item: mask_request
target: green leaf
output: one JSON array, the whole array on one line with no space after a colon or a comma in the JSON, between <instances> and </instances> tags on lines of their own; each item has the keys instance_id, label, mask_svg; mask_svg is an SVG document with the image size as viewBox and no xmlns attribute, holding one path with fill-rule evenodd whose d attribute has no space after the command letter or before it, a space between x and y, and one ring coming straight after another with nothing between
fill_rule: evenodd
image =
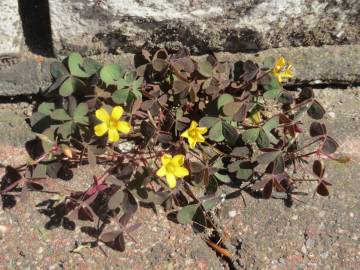
<instances>
[{"instance_id":1,"label":"green leaf","mask_svg":"<svg viewBox=\"0 0 360 270\"><path fill-rule=\"evenodd\" d=\"M266 132L262 129L260 129L259 135L257 141L257 145L258 143L259 148L264 148L269 147L270 143L270 140L268 135L267 132Z\"/></svg>"},{"instance_id":2,"label":"green leaf","mask_svg":"<svg viewBox=\"0 0 360 270\"><path fill-rule=\"evenodd\" d=\"M212 141L219 142L223 141L224 140L223 131L223 126L221 121L219 121L215 123L216 124L212 126L209 132L209 137Z\"/></svg>"},{"instance_id":3,"label":"green leaf","mask_svg":"<svg viewBox=\"0 0 360 270\"><path fill-rule=\"evenodd\" d=\"M276 61L274 57L270 56L268 57L266 57L263 62L264 67L268 69L272 69L274 67L275 63L275 61Z\"/></svg>"},{"instance_id":4,"label":"green leaf","mask_svg":"<svg viewBox=\"0 0 360 270\"><path fill-rule=\"evenodd\" d=\"M133 82L133 86L132 89L134 90L136 89L140 91L141 89L142 84L143 84L144 79L145 78L141 77L139 78Z\"/></svg>"},{"instance_id":5,"label":"green leaf","mask_svg":"<svg viewBox=\"0 0 360 270\"><path fill-rule=\"evenodd\" d=\"M216 124L217 123L221 121L219 118L215 117L205 117L201 118L199 122L199 126L203 127L207 127L210 128Z\"/></svg>"},{"instance_id":6,"label":"green leaf","mask_svg":"<svg viewBox=\"0 0 360 270\"><path fill-rule=\"evenodd\" d=\"M223 135L226 140L230 146L231 146L235 145L239 136L238 132L237 132L236 128L225 122L223 122Z\"/></svg>"},{"instance_id":7,"label":"green leaf","mask_svg":"<svg viewBox=\"0 0 360 270\"><path fill-rule=\"evenodd\" d=\"M44 102L43 103L42 102L38 108L38 112L40 112L46 115L50 115L53 110L55 109L55 105L54 103Z\"/></svg>"},{"instance_id":8,"label":"green leaf","mask_svg":"<svg viewBox=\"0 0 360 270\"><path fill-rule=\"evenodd\" d=\"M39 163L39 165L38 163L32 173L31 177L35 179L44 178L46 178L46 174L47 168L46 164Z\"/></svg>"},{"instance_id":9,"label":"green leaf","mask_svg":"<svg viewBox=\"0 0 360 270\"><path fill-rule=\"evenodd\" d=\"M270 91L281 90L281 86L273 74L270 75L271 80L269 84L264 85L264 87L266 91Z\"/></svg>"},{"instance_id":10,"label":"green leaf","mask_svg":"<svg viewBox=\"0 0 360 270\"><path fill-rule=\"evenodd\" d=\"M199 206L198 204L192 204L194 205L189 205L184 207L178 211L177 215L177 219L179 223L183 224L187 224L191 223L196 214L197 210L198 210Z\"/></svg>"},{"instance_id":11,"label":"green leaf","mask_svg":"<svg viewBox=\"0 0 360 270\"><path fill-rule=\"evenodd\" d=\"M103 67L100 71L100 77L101 79L107 86L112 85L117 85L117 81L122 77L124 73L121 67L122 66L120 66L116 64L108 64L104 66Z\"/></svg>"},{"instance_id":12,"label":"green leaf","mask_svg":"<svg viewBox=\"0 0 360 270\"><path fill-rule=\"evenodd\" d=\"M136 99L142 99L142 94L139 89L133 88L131 92L135 98Z\"/></svg>"},{"instance_id":13,"label":"green leaf","mask_svg":"<svg viewBox=\"0 0 360 270\"><path fill-rule=\"evenodd\" d=\"M127 89L117 89L112 95L112 100L117 104L125 104L128 98L130 91Z\"/></svg>"},{"instance_id":14,"label":"green leaf","mask_svg":"<svg viewBox=\"0 0 360 270\"><path fill-rule=\"evenodd\" d=\"M325 124L317 122L312 122L310 126L310 136L313 137L319 136L327 134L327 130Z\"/></svg>"},{"instance_id":15,"label":"green leaf","mask_svg":"<svg viewBox=\"0 0 360 270\"><path fill-rule=\"evenodd\" d=\"M227 116L232 116L237 112L238 112L240 108L243 103L244 102L230 102L225 104L224 103L223 109L223 113Z\"/></svg>"},{"instance_id":16,"label":"green leaf","mask_svg":"<svg viewBox=\"0 0 360 270\"><path fill-rule=\"evenodd\" d=\"M100 69L101 69L102 65L93 59L89 58L86 58L83 62L83 67L86 73L90 75L96 74Z\"/></svg>"},{"instance_id":17,"label":"green leaf","mask_svg":"<svg viewBox=\"0 0 360 270\"><path fill-rule=\"evenodd\" d=\"M315 100L310 107L307 112L310 117L317 120L322 119L325 113L325 109L322 107L320 103Z\"/></svg>"},{"instance_id":18,"label":"green leaf","mask_svg":"<svg viewBox=\"0 0 360 270\"><path fill-rule=\"evenodd\" d=\"M280 174L284 172L285 168L285 163L283 158L282 155L278 155L275 159L273 163L273 172L271 173L276 174Z\"/></svg>"},{"instance_id":19,"label":"green leaf","mask_svg":"<svg viewBox=\"0 0 360 270\"><path fill-rule=\"evenodd\" d=\"M132 84L136 77L136 72L132 71L128 71L130 72L126 72L124 76L124 79L127 84L130 85Z\"/></svg>"},{"instance_id":20,"label":"green leaf","mask_svg":"<svg viewBox=\"0 0 360 270\"><path fill-rule=\"evenodd\" d=\"M282 92L278 89L272 89L274 90L266 91L263 95L265 99L274 99L279 97L281 93Z\"/></svg>"},{"instance_id":21,"label":"green leaf","mask_svg":"<svg viewBox=\"0 0 360 270\"><path fill-rule=\"evenodd\" d=\"M57 109L53 111L50 116L51 116L52 119L62 121L66 121L71 120L71 118L64 109Z\"/></svg>"},{"instance_id":22,"label":"green leaf","mask_svg":"<svg viewBox=\"0 0 360 270\"><path fill-rule=\"evenodd\" d=\"M259 135L260 129L258 128L251 128L253 129L248 129L244 131L241 135L242 136L242 140L246 143L252 143L256 141Z\"/></svg>"},{"instance_id":23,"label":"green leaf","mask_svg":"<svg viewBox=\"0 0 360 270\"><path fill-rule=\"evenodd\" d=\"M217 197L211 198L202 202L202 205L205 211L211 210L212 209L218 205L220 203L221 203L222 198L218 196Z\"/></svg>"},{"instance_id":24,"label":"green leaf","mask_svg":"<svg viewBox=\"0 0 360 270\"><path fill-rule=\"evenodd\" d=\"M59 90L59 94L64 97L70 96L75 90L80 90L85 87L85 83L82 81L74 77L70 77L64 81Z\"/></svg>"},{"instance_id":25,"label":"green leaf","mask_svg":"<svg viewBox=\"0 0 360 270\"><path fill-rule=\"evenodd\" d=\"M174 81L173 86L174 94L178 94L184 91L189 91L190 85L189 83L179 79Z\"/></svg>"},{"instance_id":26,"label":"green leaf","mask_svg":"<svg viewBox=\"0 0 360 270\"><path fill-rule=\"evenodd\" d=\"M71 121L69 121L65 123L60 126L58 130L58 133L61 134L64 139L68 138L73 132L73 122Z\"/></svg>"},{"instance_id":27,"label":"green leaf","mask_svg":"<svg viewBox=\"0 0 360 270\"><path fill-rule=\"evenodd\" d=\"M332 153L336 152L336 151L339 146L337 142L331 137L327 135L324 141L322 146L321 151L328 154L332 154Z\"/></svg>"},{"instance_id":28,"label":"green leaf","mask_svg":"<svg viewBox=\"0 0 360 270\"><path fill-rule=\"evenodd\" d=\"M124 190L119 190L111 196L108 202L108 208L111 209L115 209L121 206L122 201L123 202L125 195L123 191Z\"/></svg>"},{"instance_id":29,"label":"green leaf","mask_svg":"<svg viewBox=\"0 0 360 270\"><path fill-rule=\"evenodd\" d=\"M154 59L152 62L153 69L158 72L161 72L165 70L168 66L168 61L163 59L157 58L159 59Z\"/></svg>"},{"instance_id":30,"label":"green leaf","mask_svg":"<svg viewBox=\"0 0 360 270\"><path fill-rule=\"evenodd\" d=\"M80 103L76 108L74 112L74 121L81 124L87 125L88 123L88 117L86 117L86 115L88 112L88 107L86 103Z\"/></svg>"},{"instance_id":31,"label":"green leaf","mask_svg":"<svg viewBox=\"0 0 360 270\"><path fill-rule=\"evenodd\" d=\"M51 118L47 115L40 112L34 112L30 118L30 122L32 129L32 131L39 133L41 133L45 130L50 127L51 122Z\"/></svg>"},{"instance_id":32,"label":"green leaf","mask_svg":"<svg viewBox=\"0 0 360 270\"><path fill-rule=\"evenodd\" d=\"M119 78L117 82L117 88L118 90L123 89L128 89L130 85L131 84L127 83L125 79L121 78Z\"/></svg>"},{"instance_id":33,"label":"green leaf","mask_svg":"<svg viewBox=\"0 0 360 270\"><path fill-rule=\"evenodd\" d=\"M217 171L214 175L220 182L227 183L231 183L231 179L229 175L225 174L221 174L218 172Z\"/></svg>"},{"instance_id":34,"label":"green leaf","mask_svg":"<svg viewBox=\"0 0 360 270\"><path fill-rule=\"evenodd\" d=\"M263 164L267 164L275 160L281 153L280 151L272 151L270 152L266 152L262 154L260 154L257 158L258 163Z\"/></svg>"},{"instance_id":35,"label":"green leaf","mask_svg":"<svg viewBox=\"0 0 360 270\"><path fill-rule=\"evenodd\" d=\"M54 79L56 79L60 78L64 76L68 76L69 74L68 70L66 68L63 64L63 63L57 61L50 64L50 72Z\"/></svg>"},{"instance_id":36,"label":"green leaf","mask_svg":"<svg viewBox=\"0 0 360 270\"><path fill-rule=\"evenodd\" d=\"M290 93L283 91L280 96L279 95L278 102L279 102L283 104L292 104L294 102L294 98Z\"/></svg>"},{"instance_id":37,"label":"green leaf","mask_svg":"<svg viewBox=\"0 0 360 270\"><path fill-rule=\"evenodd\" d=\"M47 170L47 175L52 178L56 179L57 178L60 171L63 166L64 165L60 162L62 161L55 161L57 162L53 162L49 164L48 163Z\"/></svg>"},{"instance_id":38,"label":"green leaf","mask_svg":"<svg viewBox=\"0 0 360 270\"><path fill-rule=\"evenodd\" d=\"M52 149L55 139L54 129L50 128L48 128L40 135L38 134L37 136L40 138L42 147L45 153L49 153Z\"/></svg>"},{"instance_id":39,"label":"green leaf","mask_svg":"<svg viewBox=\"0 0 360 270\"><path fill-rule=\"evenodd\" d=\"M232 95L228 94L223 94L218 98L217 103L217 107L220 111L220 107L221 108L226 104L234 102L234 99Z\"/></svg>"},{"instance_id":40,"label":"green leaf","mask_svg":"<svg viewBox=\"0 0 360 270\"><path fill-rule=\"evenodd\" d=\"M265 131L269 132L278 127L279 125L279 116L275 116L271 118L263 125L262 129L263 128Z\"/></svg>"},{"instance_id":41,"label":"green leaf","mask_svg":"<svg viewBox=\"0 0 360 270\"><path fill-rule=\"evenodd\" d=\"M239 167L236 173L236 178L240 180L249 180L249 179L253 174L253 169L256 165L257 164L247 161L242 161L241 163L240 161Z\"/></svg>"},{"instance_id":42,"label":"green leaf","mask_svg":"<svg viewBox=\"0 0 360 270\"><path fill-rule=\"evenodd\" d=\"M201 61L203 62L198 63L198 72L203 76L207 78L212 76L213 67L212 67L211 63L205 60L206 61Z\"/></svg>"},{"instance_id":43,"label":"green leaf","mask_svg":"<svg viewBox=\"0 0 360 270\"><path fill-rule=\"evenodd\" d=\"M248 156L250 152L248 147L242 146L244 147L234 147L231 153L231 155L238 157L243 157Z\"/></svg>"},{"instance_id":44,"label":"green leaf","mask_svg":"<svg viewBox=\"0 0 360 270\"><path fill-rule=\"evenodd\" d=\"M82 57L79 53L75 52L70 54L68 60L68 64L71 75L78 77L85 78L89 77L90 76L82 67L84 61Z\"/></svg>"}]
</instances>

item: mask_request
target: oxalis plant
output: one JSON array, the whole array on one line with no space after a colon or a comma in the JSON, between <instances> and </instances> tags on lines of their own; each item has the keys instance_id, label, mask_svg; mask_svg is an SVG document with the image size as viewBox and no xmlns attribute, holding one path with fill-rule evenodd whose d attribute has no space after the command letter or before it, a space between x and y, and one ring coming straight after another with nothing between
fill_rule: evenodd
<instances>
[{"instance_id":1,"label":"oxalis plant","mask_svg":"<svg viewBox=\"0 0 360 270\"><path fill-rule=\"evenodd\" d=\"M237 73L233 72L229 63L218 61L215 55L194 59L185 49L171 55L162 49L152 54L144 50L137 60L137 66L132 70L124 70L121 64L101 64L91 58L84 58L78 53L72 53L61 62L52 63L50 69L54 82L44 94L44 100L30 118L31 127L37 138L25 144L30 156L28 163L15 168L8 166L2 184L1 196L20 195L21 200L25 200L27 192L35 190L54 193L46 209L57 215L57 225L84 220L94 221L95 243L100 241L117 250L125 250L125 237L135 240L130 234L142 224L130 221L140 206L162 207L172 220L184 224L195 224L200 231L207 228L216 232L219 227L213 209L221 202L241 195L243 191L261 196L266 199L279 194L286 198L305 193L298 189L299 183L307 181L314 183L314 195L328 196L330 183L325 177L322 159L330 159L345 163L349 158L334 156L339 144L328 134L325 124L321 120L325 113L311 88L290 91L283 88L281 83L293 77L293 68L282 56L278 59L268 58L260 65L249 61L237 63ZM101 172L86 180L88 186L83 190L57 191L51 183L59 178L71 179L77 168L85 164L94 171ZM226 256L230 256L225 249L207 239L208 243ZM304 126L303 118L311 119L309 127Z\"/></svg>"}]
</instances>

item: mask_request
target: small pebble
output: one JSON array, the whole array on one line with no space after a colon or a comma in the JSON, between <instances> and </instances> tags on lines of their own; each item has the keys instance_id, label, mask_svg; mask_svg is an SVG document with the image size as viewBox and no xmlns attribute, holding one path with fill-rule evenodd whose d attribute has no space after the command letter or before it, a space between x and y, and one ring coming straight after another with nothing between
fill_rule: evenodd
<instances>
[{"instance_id":1,"label":"small pebble","mask_svg":"<svg viewBox=\"0 0 360 270\"><path fill-rule=\"evenodd\" d=\"M295 215L290 218L293 220L298 220L298 215Z\"/></svg>"},{"instance_id":2,"label":"small pebble","mask_svg":"<svg viewBox=\"0 0 360 270\"><path fill-rule=\"evenodd\" d=\"M230 218L234 218L236 215L236 210L232 210L228 212L228 215Z\"/></svg>"},{"instance_id":3,"label":"small pebble","mask_svg":"<svg viewBox=\"0 0 360 270\"><path fill-rule=\"evenodd\" d=\"M329 112L328 114L331 118L335 118L336 116L337 115L333 112Z\"/></svg>"},{"instance_id":4,"label":"small pebble","mask_svg":"<svg viewBox=\"0 0 360 270\"><path fill-rule=\"evenodd\" d=\"M320 211L319 213L319 217L325 217L326 212L324 211Z\"/></svg>"},{"instance_id":5,"label":"small pebble","mask_svg":"<svg viewBox=\"0 0 360 270\"><path fill-rule=\"evenodd\" d=\"M308 239L307 241L306 239L306 246L308 249L312 249L314 246L315 242L316 241L312 239Z\"/></svg>"},{"instance_id":6,"label":"small pebble","mask_svg":"<svg viewBox=\"0 0 360 270\"><path fill-rule=\"evenodd\" d=\"M352 212L350 212L349 215L352 219L354 217L354 213Z\"/></svg>"},{"instance_id":7,"label":"small pebble","mask_svg":"<svg viewBox=\"0 0 360 270\"><path fill-rule=\"evenodd\" d=\"M329 253L327 250L326 252L320 253L320 257L323 259L326 259L328 257Z\"/></svg>"},{"instance_id":8,"label":"small pebble","mask_svg":"<svg viewBox=\"0 0 360 270\"><path fill-rule=\"evenodd\" d=\"M306 246L304 244L301 249L301 252L304 254L308 253L307 252Z\"/></svg>"}]
</instances>

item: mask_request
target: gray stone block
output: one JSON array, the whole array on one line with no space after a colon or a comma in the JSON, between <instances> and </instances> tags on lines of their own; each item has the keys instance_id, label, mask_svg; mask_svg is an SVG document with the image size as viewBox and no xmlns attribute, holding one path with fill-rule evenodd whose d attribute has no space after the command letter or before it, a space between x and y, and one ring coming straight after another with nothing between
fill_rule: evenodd
<instances>
[{"instance_id":1,"label":"gray stone block","mask_svg":"<svg viewBox=\"0 0 360 270\"><path fill-rule=\"evenodd\" d=\"M353 44L359 43L360 38L360 2L356 0L323 1L317 0L272 0L246 1L230 0L226 1L216 0L171 1L165 0L102 0L99 5L95 6L95 0L49 0L53 35L54 48L57 53L65 53L75 50L91 54L122 51L129 52L139 51L143 47L151 48L157 46L175 50L183 46L189 47L194 53L201 54L210 51L224 51L233 52L256 51L270 48L300 46L311 46Z\"/></svg>"},{"instance_id":2,"label":"gray stone block","mask_svg":"<svg viewBox=\"0 0 360 270\"><path fill-rule=\"evenodd\" d=\"M229 61L231 66L240 61L252 60L257 63L261 64L265 57L270 56L278 57L282 55L289 61L292 62L296 72L295 78L289 82L289 85L304 84L338 84L351 85L360 83L360 45L344 45L342 46L306 47L271 49L257 53L225 53L221 52L216 54L220 61ZM50 86L52 79L49 71L51 62L56 60L52 58L46 58L43 62L39 63L32 59L26 59L18 63L8 66L0 68L0 96L11 96L33 94L37 94L46 89ZM128 53L124 53L120 55L108 54L95 55L91 57L102 63L121 63L125 69L132 69L133 65L134 54ZM194 56L195 58L201 58L205 56Z\"/></svg>"},{"instance_id":3,"label":"gray stone block","mask_svg":"<svg viewBox=\"0 0 360 270\"><path fill-rule=\"evenodd\" d=\"M19 56L21 49L22 39L23 39L21 22L19 13L18 8L18 0L0 0L0 22L1 20L0 27L0 58L4 57L15 56Z\"/></svg>"},{"instance_id":4,"label":"gray stone block","mask_svg":"<svg viewBox=\"0 0 360 270\"><path fill-rule=\"evenodd\" d=\"M23 95L38 94L40 90L44 90L50 85L51 81L51 76L49 70L49 62L54 61L49 59L42 63L39 63L32 59L26 59L22 61L12 65L5 68L0 69L0 96L14 96Z\"/></svg>"}]
</instances>

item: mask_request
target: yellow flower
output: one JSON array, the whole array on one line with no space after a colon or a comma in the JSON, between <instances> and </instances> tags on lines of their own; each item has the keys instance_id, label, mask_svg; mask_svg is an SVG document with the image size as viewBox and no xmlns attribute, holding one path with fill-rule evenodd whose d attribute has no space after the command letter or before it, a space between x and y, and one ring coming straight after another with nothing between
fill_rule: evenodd
<instances>
[{"instance_id":1,"label":"yellow flower","mask_svg":"<svg viewBox=\"0 0 360 270\"><path fill-rule=\"evenodd\" d=\"M284 57L280 57L277 61L273 69L273 73L276 78L280 83L284 81L286 77L287 78L292 78L294 75L293 67L292 64L286 62Z\"/></svg>"},{"instance_id":2,"label":"yellow flower","mask_svg":"<svg viewBox=\"0 0 360 270\"><path fill-rule=\"evenodd\" d=\"M161 167L156 173L157 176L161 177L165 176L166 177L166 181L168 185L171 189L175 188L176 184L176 177L181 178L186 176L189 175L189 171L184 167L181 166L184 164L185 156L180 154L176 155L173 158L172 156L168 154L164 154L161 158L162 165Z\"/></svg>"},{"instance_id":3,"label":"yellow flower","mask_svg":"<svg viewBox=\"0 0 360 270\"><path fill-rule=\"evenodd\" d=\"M205 139L202 135L206 133L208 129L205 127L198 127L198 123L196 121L192 121L190 127L181 134L181 136L187 138L190 148L193 149L195 148L197 142L199 142L200 143L205 141Z\"/></svg>"},{"instance_id":4,"label":"yellow flower","mask_svg":"<svg viewBox=\"0 0 360 270\"><path fill-rule=\"evenodd\" d=\"M102 122L94 127L94 129L96 136L103 136L108 131L109 142L115 142L119 140L119 132L127 134L131 131L131 126L129 122L123 121L119 121L124 112L123 108L120 106L115 106L112 111L110 116L108 113L103 107L99 109L95 112L96 117Z\"/></svg>"},{"instance_id":5,"label":"yellow flower","mask_svg":"<svg viewBox=\"0 0 360 270\"><path fill-rule=\"evenodd\" d=\"M255 124L259 124L261 121L261 115L259 111L255 111L257 112L251 113L249 117L251 121Z\"/></svg>"}]
</instances>

